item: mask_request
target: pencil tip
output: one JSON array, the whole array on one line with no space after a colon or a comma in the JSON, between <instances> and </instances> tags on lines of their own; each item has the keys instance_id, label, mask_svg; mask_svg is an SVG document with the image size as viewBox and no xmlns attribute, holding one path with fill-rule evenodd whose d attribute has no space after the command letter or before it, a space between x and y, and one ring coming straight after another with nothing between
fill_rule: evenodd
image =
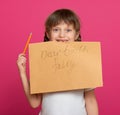
<instances>
[{"instance_id":1,"label":"pencil tip","mask_svg":"<svg viewBox=\"0 0 120 115\"><path fill-rule=\"evenodd\" d=\"M29 34L32 35L32 32Z\"/></svg>"}]
</instances>

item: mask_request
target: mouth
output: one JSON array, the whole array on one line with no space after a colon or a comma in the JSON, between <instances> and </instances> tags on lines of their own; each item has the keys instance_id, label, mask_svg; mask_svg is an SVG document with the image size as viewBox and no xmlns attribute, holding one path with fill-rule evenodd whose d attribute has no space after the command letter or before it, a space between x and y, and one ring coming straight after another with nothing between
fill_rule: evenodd
<instances>
[{"instance_id":1,"label":"mouth","mask_svg":"<svg viewBox=\"0 0 120 115\"><path fill-rule=\"evenodd\" d=\"M66 42L70 40L66 39L58 39L55 41L60 42Z\"/></svg>"}]
</instances>

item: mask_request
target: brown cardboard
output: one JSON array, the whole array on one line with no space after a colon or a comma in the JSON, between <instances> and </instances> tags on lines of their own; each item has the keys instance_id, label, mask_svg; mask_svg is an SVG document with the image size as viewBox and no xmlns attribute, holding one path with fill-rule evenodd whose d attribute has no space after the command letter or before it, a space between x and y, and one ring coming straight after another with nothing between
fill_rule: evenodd
<instances>
[{"instance_id":1,"label":"brown cardboard","mask_svg":"<svg viewBox=\"0 0 120 115\"><path fill-rule=\"evenodd\" d=\"M29 46L29 56L30 76L30 84L31 94L38 93L54 92L59 91L73 90L78 89L91 88L100 87L103 85L102 80L102 73L101 54L101 49L100 42L70 42L66 43L60 42L43 42L41 43L31 43Z\"/></svg>"}]
</instances>

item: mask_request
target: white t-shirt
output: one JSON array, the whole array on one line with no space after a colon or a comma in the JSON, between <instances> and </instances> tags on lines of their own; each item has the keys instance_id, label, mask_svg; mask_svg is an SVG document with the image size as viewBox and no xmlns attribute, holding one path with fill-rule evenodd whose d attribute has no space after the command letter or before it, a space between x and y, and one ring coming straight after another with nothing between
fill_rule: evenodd
<instances>
[{"instance_id":1,"label":"white t-shirt","mask_svg":"<svg viewBox=\"0 0 120 115\"><path fill-rule=\"evenodd\" d=\"M42 108L40 114L38 115L87 115L85 105L84 94L84 90L73 90L75 91L59 92L53 93L49 93L43 94L42 104Z\"/></svg>"}]
</instances>

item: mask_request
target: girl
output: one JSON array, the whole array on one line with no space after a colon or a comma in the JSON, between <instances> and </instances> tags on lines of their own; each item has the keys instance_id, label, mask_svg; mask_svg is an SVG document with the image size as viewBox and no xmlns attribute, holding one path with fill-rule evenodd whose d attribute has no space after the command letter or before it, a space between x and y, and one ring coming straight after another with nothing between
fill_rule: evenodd
<instances>
[{"instance_id":1,"label":"girl","mask_svg":"<svg viewBox=\"0 0 120 115\"><path fill-rule=\"evenodd\" d=\"M33 108L35 108L42 104L42 108L40 113L38 114L41 115L98 115L98 107L96 99L94 92L94 89L83 89L71 91L59 92L54 93L36 94L30 94L30 89L29 82L27 78L26 71L26 58L24 54L19 54L17 62L18 67L25 94L28 100L28 101ZM46 28L45 34L44 41L55 41L59 42L76 41L81 41L80 30L80 25L78 16L72 11L68 9L61 9L57 10L50 15L46 21L45 26L45 30Z\"/></svg>"}]
</instances>

